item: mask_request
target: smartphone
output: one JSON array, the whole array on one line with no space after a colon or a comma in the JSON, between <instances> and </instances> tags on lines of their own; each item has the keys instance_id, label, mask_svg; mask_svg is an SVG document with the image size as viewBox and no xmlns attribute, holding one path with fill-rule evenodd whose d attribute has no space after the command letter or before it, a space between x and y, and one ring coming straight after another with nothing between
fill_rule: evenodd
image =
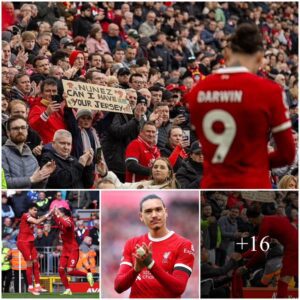
<instances>
[{"instance_id":1,"label":"smartphone","mask_svg":"<svg viewBox=\"0 0 300 300\"><path fill-rule=\"evenodd\" d=\"M188 146L190 146L190 130L183 130L183 141L187 141L188 142Z\"/></svg>"},{"instance_id":2,"label":"smartphone","mask_svg":"<svg viewBox=\"0 0 300 300\"><path fill-rule=\"evenodd\" d=\"M58 94L56 95L52 95L52 101L57 101L55 102L61 103L63 100L62 96Z\"/></svg>"},{"instance_id":3,"label":"smartphone","mask_svg":"<svg viewBox=\"0 0 300 300\"><path fill-rule=\"evenodd\" d=\"M96 153L96 163L98 163L102 161L102 147L98 147L100 148L97 148Z\"/></svg>"}]
</instances>

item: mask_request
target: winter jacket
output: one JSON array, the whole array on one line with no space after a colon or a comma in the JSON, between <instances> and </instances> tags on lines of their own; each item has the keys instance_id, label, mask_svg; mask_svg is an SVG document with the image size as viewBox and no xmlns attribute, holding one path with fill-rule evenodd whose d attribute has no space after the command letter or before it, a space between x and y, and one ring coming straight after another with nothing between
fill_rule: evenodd
<instances>
[{"instance_id":1,"label":"winter jacket","mask_svg":"<svg viewBox=\"0 0 300 300\"><path fill-rule=\"evenodd\" d=\"M43 182L32 184L30 178L34 172L39 167L37 160L32 153L29 147L25 143L23 147L22 152L20 152L16 145L9 138L5 144L2 148L2 165L4 172L7 184L7 188L12 189L19 189L34 188L44 188L47 182Z\"/></svg>"},{"instance_id":2,"label":"winter jacket","mask_svg":"<svg viewBox=\"0 0 300 300\"><path fill-rule=\"evenodd\" d=\"M162 125L162 126L158 128L158 136L157 147L160 149L164 148L166 144L168 141L168 136L169 132L172 127L172 125L169 121L164 125Z\"/></svg>"},{"instance_id":3,"label":"winter jacket","mask_svg":"<svg viewBox=\"0 0 300 300\"><path fill-rule=\"evenodd\" d=\"M73 35L74 37L78 36L82 36L86 38L90 32L93 24L93 20L90 18L80 16L74 20L73 25Z\"/></svg>"},{"instance_id":4,"label":"winter jacket","mask_svg":"<svg viewBox=\"0 0 300 300\"><path fill-rule=\"evenodd\" d=\"M203 173L203 165L194 161L190 158L189 159L182 162L181 167L177 170L176 174L176 178L180 184L181 188L188 189L198 189L200 185L200 183Z\"/></svg>"},{"instance_id":5,"label":"winter jacket","mask_svg":"<svg viewBox=\"0 0 300 300\"><path fill-rule=\"evenodd\" d=\"M140 127L140 123L137 119L133 118L129 115L123 114L115 114L114 118L105 135L102 141L103 152L108 169L118 174L120 173L125 175L125 152L128 145L131 141L137 138L139 133Z\"/></svg>"},{"instance_id":6,"label":"winter jacket","mask_svg":"<svg viewBox=\"0 0 300 300\"><path fill-rule=\"evenodd\" d=\"M41 166L45 165L48 161L54 160L56 164L56 169L51 175L48 180L47 188L51 189L52 188L60 189L61 188L65 189L66 188L91 188L94 178L93 170L93 166L89 166L83 167L74 156L70 156L66 159L59 156L53 148L51 144L47 144L43 149L41 160Z\"/></svg>"}]
</instances>

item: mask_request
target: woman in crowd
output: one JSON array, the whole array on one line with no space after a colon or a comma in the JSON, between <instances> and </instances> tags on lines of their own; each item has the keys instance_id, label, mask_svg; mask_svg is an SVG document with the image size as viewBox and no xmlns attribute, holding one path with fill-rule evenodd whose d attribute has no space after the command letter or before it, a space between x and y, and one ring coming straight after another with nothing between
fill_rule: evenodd
<instances>
[{"instance_id":1,"label":"woman in crowd","mask_svg":"<svg viewBox=\"0 0 300 300\"><path fill-rule=\"evenodd\" d=\"M118 178L112 171L108 171L106 166L104 162L101 162L97 165L99 174L102 176L102 180L108 180L114 184L115 188L120 189L173 189L180 188L175 178L173 170L168 159L163 157L160 157L155 160L152 167L151 172L151 176L149 180L131 183L122 183ZM101 178L97 183L97 188L101 182Z\"/></svg>"},{"instance_id":2,"label":"woman in crowd","mask_svg":"<svg viewBox=\"0 0 300 300\"><path fill-rule=\"evenodd\" d=\"M281 179L278 183L278 188L281 189L297 189L298 184L297 182L297 178L295 176L291 175L286 175L281 178Z\"/></svg>"}]
</instances>

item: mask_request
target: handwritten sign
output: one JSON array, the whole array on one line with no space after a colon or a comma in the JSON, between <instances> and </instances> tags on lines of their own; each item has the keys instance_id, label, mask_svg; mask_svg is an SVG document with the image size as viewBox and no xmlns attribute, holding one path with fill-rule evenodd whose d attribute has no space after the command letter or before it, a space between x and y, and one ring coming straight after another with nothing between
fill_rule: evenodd
<instances>
[{"instance_id":1,"label":"handwritten sign","mask_svg":"<svg viewBox=\"0 0 300 300\"><path fill-rule=\"evenodd\" d=\"M241 194L243 198L247 200L251 200L261 202L270 203L275 201L275 192L271 191L256 191L250 192L246 191L248 192L242 192Z\"/></svg>"},{"instance_id":2,"label":"handwritten sign","mask_svg":"<svg viewBox=\"0 0 300 300\"><path fill-rule=\"evenodd\" d=\"M108 87L92 84L80 82L76 82L67 80L62 80L63 84L64 92L66 95L66 100L68 107L74 108L95 110L115 112L119 113L132 114L132 111L129 102L126 98L126 91L122 89Z\"/></svg>"}]
</instances>

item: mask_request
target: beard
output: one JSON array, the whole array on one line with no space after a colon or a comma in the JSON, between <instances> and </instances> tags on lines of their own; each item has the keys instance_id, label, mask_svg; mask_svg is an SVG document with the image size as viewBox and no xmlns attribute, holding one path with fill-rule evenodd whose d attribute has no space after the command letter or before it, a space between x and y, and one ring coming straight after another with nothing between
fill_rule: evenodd
<instances>
[{"instance_id":1,"label":"beard","mask_svg":"<svg viewBox=\"0 0 300 300\"><path fill-rule=\"evenodd\" d=\"M21 133L20 133L14 137L12 137L10 138L12 142L16 144L16 145L21 144L25 142L27 138L27 135L25 135Z\"/></svg>"}]
</instances>

